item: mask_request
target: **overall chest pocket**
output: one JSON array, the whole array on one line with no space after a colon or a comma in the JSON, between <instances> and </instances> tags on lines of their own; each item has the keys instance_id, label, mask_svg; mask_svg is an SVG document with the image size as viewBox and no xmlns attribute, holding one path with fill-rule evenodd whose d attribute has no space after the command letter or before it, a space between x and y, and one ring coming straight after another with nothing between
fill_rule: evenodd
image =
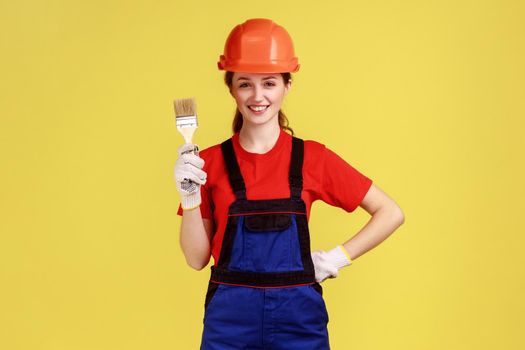
<instances>
[{"instance_id":1,"label":"overall chest pocket","mask_svg":"<svg viewBox=\"0 0 525 350\"><path fill-rule=\"evenodd\" d=\"M261 272L277 272L297 270L303 270L295 214L255 214L253 215L247 215L240 218L236 236L236 240L232 254L232 267L246 271Z\"/></svg>"},{"instance_id":2,"label":"overall chest pocket","mask_svg":"<svg viewBox=\"0 0 525 350\"><path fill-rule=\"evenodd\" d=\"M257 233L258 232L281 232L288 229L291 225L292 221L291 215L287 214L262 214L260 215L252 215L244 217L244 224L247 232Z\"/></svg>"}]
</instances>

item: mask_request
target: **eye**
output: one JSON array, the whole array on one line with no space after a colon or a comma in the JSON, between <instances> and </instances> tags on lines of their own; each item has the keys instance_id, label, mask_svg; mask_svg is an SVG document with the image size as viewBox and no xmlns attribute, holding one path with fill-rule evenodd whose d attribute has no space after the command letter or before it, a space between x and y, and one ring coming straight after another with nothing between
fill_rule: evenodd
<instances>
[{"instance_id":1,"label":"eye","mask_svg":"<svg viewBox=\"0 0 525 350\"><path fill-rule=\"evenodd\" d=\"M247 83L242 83L238 86L241 88L247 86Z\"/></svg>"},{"instance_id":2,"label":"eye","mask_svg":"<svg viewBox=\"0 0 525 350\"><path fill-rule=\"evenodd\" d=\"M272 82L268 81L267 84L269 86L275 86L276 84Z\"/></svg>"}]
</instances>

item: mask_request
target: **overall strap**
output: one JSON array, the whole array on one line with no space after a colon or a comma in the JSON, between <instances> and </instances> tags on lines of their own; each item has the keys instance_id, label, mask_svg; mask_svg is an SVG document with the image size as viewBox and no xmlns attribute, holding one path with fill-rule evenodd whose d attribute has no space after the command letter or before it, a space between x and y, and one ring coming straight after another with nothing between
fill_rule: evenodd
<instances>
[{"instance_id":1,"label":"overall strap","mask_svg":"<svg viewBox=\"0 0 525 350\"><path fill-rule=\"evenodd\" d=\"M232 139L230 138L221 143L221 148L228 173L230 184L237 199L246 199L246 187L235 154ZM292 198L297 199L301 199L301 195L303 184L302 170L304 151L304 143L302 139L296 137L292 137L292 148L289 175L290 193Z\"/></svg>"},{"instance_id":2,"label":"overall strap","mask_svg":"<svg viewBox=\"0 0 525 350\"><path fill-rule=\"evenodd\" d=\"M291 198L296 199L301 199L301 195L303 184L302 170L304 151L304 143L302 139L292 136L292 150L291 157L289 174L289 178Z\"/></svg>"},{"instance_id":3,"label":"overall strap","mask_svg":"<svg viewBox=\"0 0 525 350\"><path fill-rule=\"evenodd\" d=\"M227 169L230 182L232 188L235 195L236 199L246 199L246 187L240 171L240 170L235 154L232 139L230 138L225 141L221 143L222 152Z\"/></svg>"}]
</instances>

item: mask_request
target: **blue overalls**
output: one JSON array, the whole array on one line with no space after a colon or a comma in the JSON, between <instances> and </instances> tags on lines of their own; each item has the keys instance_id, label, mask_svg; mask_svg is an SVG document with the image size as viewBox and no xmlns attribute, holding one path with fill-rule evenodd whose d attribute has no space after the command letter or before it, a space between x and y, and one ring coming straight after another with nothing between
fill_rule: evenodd
<instances>
[{"instance_id":1,"label":"blue overalls","mask_svg":"<svg viewBox=\"0 0 525 350\"><path fill-rule=\"evenodd\" d=\"M327 326L328 316L320 284L315 281L315 273L311 257L306 205L301 198L302 184L302 169L304 149L303 140L293 136L289 178L291 197L263 200L247 200L246 189L235 154L231 137L222 143L221 147L231 185L236 199L229 207L228 218L218 263L212 267L205 301L201 350L295 350L330 350Z\"/></svg>"}]
</instances>

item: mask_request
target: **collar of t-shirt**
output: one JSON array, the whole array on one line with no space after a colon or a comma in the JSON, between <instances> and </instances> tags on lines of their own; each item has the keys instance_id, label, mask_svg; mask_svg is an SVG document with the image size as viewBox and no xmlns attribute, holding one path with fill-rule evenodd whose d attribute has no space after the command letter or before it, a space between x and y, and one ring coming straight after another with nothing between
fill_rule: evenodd
<instances>
[{"instance_id":1,"label":"collar of t-shirt","mask_svg":"<svg viewBox=\"0 0 525 350\"><path fill-rule=\"evenodd\" d=\"M240 145L239 136L239 132L235 133L232 137L233 144L236 155L241 158L247 160L251 162L258 162L262 161L264 162L272 160L278 154L286 150L290 151L292 137L281 128L280 129L279 136L274 146L270 150L265 153L252 153L247 151Z\"/></svg>"}]
</instances>

